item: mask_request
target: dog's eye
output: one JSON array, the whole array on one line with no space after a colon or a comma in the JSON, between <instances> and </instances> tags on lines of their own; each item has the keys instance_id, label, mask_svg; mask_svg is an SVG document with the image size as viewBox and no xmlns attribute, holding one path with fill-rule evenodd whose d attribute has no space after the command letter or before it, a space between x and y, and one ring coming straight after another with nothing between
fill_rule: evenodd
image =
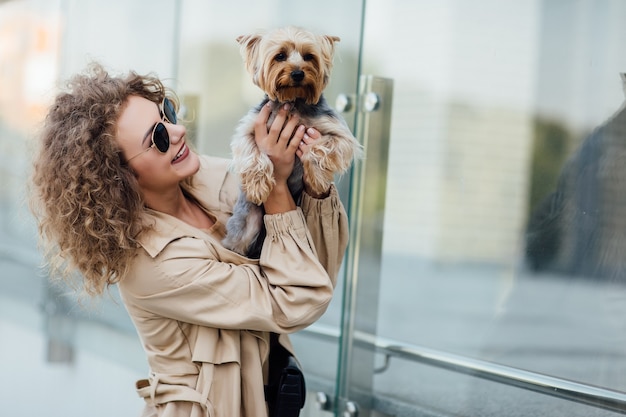
<instances>
[{"instance_id":1,"label":"dog's eye","mask_svg":"<svg viewBox=\"0 0 626 417\"><path fill-rule=\"evenodd\" d=\"M277 61L285 61L286 59L286 54L282 52L276 55L274 59Z\"/></svg>"},{"instance_id":2,"label":"dog's eye","mask_svg":"<svg viewBox=\"0 0 626 417\"><path fill-rule=\"evenodd\" d=\"M310 61L314 60L314 55L312 54L306 54L303 56L303 60L306 61Z\"/></svg>"}]
</instances>

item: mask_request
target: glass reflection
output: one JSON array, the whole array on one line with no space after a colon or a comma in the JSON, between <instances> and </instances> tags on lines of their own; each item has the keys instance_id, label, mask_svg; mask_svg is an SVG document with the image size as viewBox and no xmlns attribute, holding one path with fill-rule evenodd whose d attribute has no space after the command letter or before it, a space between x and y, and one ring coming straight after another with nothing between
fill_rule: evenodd
<instances>
[{"instance_id":1,"label":"glass reflection","mask_svg":"<svg viewBox=\"0 0 626 417\"><path fill-rule=\"evenodd\" d=\"M526 259L529 266L535 272L556 272L570 277L579 276L603 281L623 283L626 272L626 192L626 106L622 105L615 114L589 134L575 152L567 161L556 181L556 188L540 201L530 216L526 237ZM572 136L564 126L554 124L550 126L544 126L542 138L547 152L537 158L554 156L558 158L567 147ZM626 91L626 75L621 75ZM545 173L538 170L534 173L538 176ZM550 179L545 177L538 180L543 181Z\"/></svg>"}]
</instances>

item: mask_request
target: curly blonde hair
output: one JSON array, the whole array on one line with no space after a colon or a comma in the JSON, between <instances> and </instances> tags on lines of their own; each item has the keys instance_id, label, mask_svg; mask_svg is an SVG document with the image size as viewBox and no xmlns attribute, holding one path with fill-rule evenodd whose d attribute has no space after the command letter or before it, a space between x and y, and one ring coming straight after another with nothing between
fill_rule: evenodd
<instances>
[{"instance_id":1,"label":"curly blonde hair","mask_svg":"<svg viewBox=\"0 0 626 417\"><path fill-rule=\"evenodd\" d=\"M71 78L65 91L58 94L45 119L38 150L35 156L31 181L32 191L31 208L37 220L45 256L49 263L51 277L73 283L76 278L82 281L81 286L90 295L98 295L111 285L117 283L125 274L138 246L137 234L149 226L143 221L144 205L135 175L125 160L115 138L117 121L129 96L140 96L159 104L168 92L160 80L151 74L143 76L131 71L125 76L111 76L99 63L92 63L86 71ZM76 270L82 274L82 278L75 275Z\"/></svg>"}]
</instances>

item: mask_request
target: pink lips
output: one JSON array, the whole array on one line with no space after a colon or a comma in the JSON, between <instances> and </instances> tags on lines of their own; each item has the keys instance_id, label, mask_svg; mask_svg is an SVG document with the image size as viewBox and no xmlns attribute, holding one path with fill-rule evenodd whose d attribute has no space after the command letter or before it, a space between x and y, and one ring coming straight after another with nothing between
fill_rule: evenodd
<instances>
[{"instance_id":1,"label":"pink lips","mask_svg":"<svg viewBox=\"0 0 626 417\"><path fill-rule=\"evenodd\" d=\"M182 154L180 150L179 153L176 155L180 155L172 161L173 164L178 163L182 161L188 156L190 151L186 144L183 144L182 149Z\"/></svg>"}]
</instances>

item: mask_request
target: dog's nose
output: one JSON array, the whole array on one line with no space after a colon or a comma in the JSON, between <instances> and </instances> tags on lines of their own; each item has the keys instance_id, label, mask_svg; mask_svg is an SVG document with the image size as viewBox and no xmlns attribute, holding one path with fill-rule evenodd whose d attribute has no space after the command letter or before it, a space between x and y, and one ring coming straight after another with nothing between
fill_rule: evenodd
<instances>
[{"instance_id":1,"label":"dog's nose","mask_svg":"<svg viewBox=\"0 0 626 417\"><path fill-rule=\"evenodd\" d=\"M295 70L291 72L291 77L293 81L297 82L301 82L304 78L304 71L300 70Z\"/></svg>"}]
</instances>

